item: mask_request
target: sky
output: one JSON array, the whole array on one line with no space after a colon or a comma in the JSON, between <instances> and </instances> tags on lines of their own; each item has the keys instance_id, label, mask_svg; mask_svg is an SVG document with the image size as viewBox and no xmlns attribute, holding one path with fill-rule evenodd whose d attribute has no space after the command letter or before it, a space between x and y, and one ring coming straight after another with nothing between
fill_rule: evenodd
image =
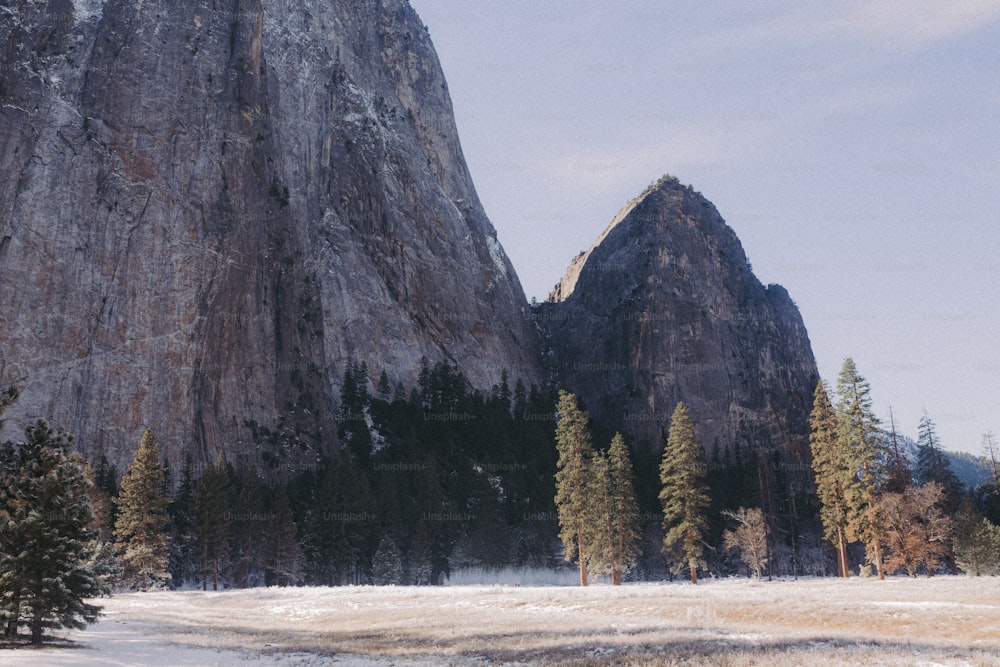
<instances>
[{"instance_id":1,"label":"sky","mask_svg":"<svg viewBox=\"0 0 1000 667\"><path fill-rule=\"evenodd\" d=\"M979 453L984 431L1000 432L1000 5L986 0L863 2L566 1L410 0L430 32L447 79L463 149L478 192L528 296L544 300L575 254L589 247L621 207L663 174L672 174L707 197L737 233L760 281L785 285L801 310L822 377L834 384L844 358L850 355L871 385L876 412L888 423L891 410L898 431L914 438L924 410L934 420L944 448Z\"/></svg>"}]
</instances>

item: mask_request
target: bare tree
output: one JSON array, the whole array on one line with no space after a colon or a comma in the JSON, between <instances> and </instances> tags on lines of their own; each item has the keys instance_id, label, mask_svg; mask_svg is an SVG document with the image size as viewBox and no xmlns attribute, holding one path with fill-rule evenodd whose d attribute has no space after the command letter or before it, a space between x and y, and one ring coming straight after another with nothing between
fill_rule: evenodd
<instances>
[{"instance_id":1,"label":"bare tree","mask_svg":"<svg viewBox=\"0 0 1000 667\"><path fill-rule=\"evenodd\" d=\"M762 510L758 508L749 509L741 507L736 512L724 510L723 515L737 523L736 530L727 530L723 536L723 544L726 549L734 549L739 551L741 560L753 571L756 578L761 578L763 568L768 564L767 551L767 533L766 524Z\"/></svg>"},{"instance_id":2,"label":"bare tree","mask_svg":"<svg viewBox=\"0 0 1000 667\"><path fill-rule=\"evenodd\" d=\"M879 519L885 529L888 556L885 561L886 568L890 573L905 569L910 577L914 577L923 565L929 577L936 571L947 554L954 527L953 520L942 511L940 506L944 496L943 486L932 481L920 487L909 487L901 493L886 493L879 498L876 504Z\"/></svg>"}]
</instances>

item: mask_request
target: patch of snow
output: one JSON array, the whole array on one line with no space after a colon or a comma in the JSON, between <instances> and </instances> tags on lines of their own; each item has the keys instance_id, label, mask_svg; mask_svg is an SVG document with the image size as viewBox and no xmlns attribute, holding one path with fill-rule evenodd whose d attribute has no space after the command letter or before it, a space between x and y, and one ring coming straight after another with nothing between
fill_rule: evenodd
<instances>
[{"instance_id":1,"label":"patch of snow","mask_svg":"<svg viewBox=\"0 0 1000 667\"><path fill-rule=\"evenodd\" d=\"M388 443L375 425L371 415L369 406L365 405L363 409L363 415L365 423L370 435L371 445L371 451L373 454L378 453L385 449Z\"/></svg>"},{"instance_id":2,"label":"patch of snow","mask_svg":"<svg viewBox=\"0 0 1000 667\"><path fill-rule=\"evenodd\" d=\"M79 25L92 19L100 20L103 14L105 0L73 0L74 14L74 24Z\"/></svg>"},{"instance_id":3,"label":"patch of snow","mask_svg":"<svg viewBox=\"0 0 1000 667\"><path fill-rule=\"evenodd\" d=\"M486 242L492 259L500 274L507 278L507 272L506 265L504 261L504 252L498 240L494 236L487 235Z\"/></svg>"}]
</instances>

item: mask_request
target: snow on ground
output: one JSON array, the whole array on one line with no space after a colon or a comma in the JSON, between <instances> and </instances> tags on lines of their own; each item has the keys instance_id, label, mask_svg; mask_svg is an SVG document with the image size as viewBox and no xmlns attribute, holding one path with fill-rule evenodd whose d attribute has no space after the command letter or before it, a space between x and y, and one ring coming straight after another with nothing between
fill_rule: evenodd
<instances>
[{"instance_id":1,"label":"snow on ground","mask_svg":"<svg viewBox=\"0 0 1000 667\"><path fill-rule=\"evenodd\" d=\"M104 600L106 617L85 631L65 633L65 643L40 649L20 648L0 651L0 665L62 666L237 665L384 667L395 665L581 665L796 665L884 664L893 665L1000 665L1000 578L937 577L932 579L823 579L765 582L742 580L710 581L694 586L685 583L579 587L525 586L368 587L259 589L208 593L198 591L127 594Z\"/></svg>"}]
</instances>

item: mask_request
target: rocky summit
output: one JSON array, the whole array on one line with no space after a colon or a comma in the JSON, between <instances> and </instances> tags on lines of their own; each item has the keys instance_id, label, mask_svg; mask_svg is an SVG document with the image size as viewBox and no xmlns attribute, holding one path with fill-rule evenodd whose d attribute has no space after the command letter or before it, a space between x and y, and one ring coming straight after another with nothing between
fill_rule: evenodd
<instances>
[{"instance_id":1,"label":"rocky summit","mask_svg":"<svg viewBox=\"0 0 1000 667\"><path fill-rule=\"evenodd\" d=\"M315 460L316 452L334 446L339 387L348 361L365 362L373 384L384 369L391 382L414 386L422 360L455 364L476 387L490 387L506 369L512 381L539 382L537 335L520 284L478 200L457 139L448 90L426 29L405 0L238 0L54 0L42 3L17 0L0 5L0 386L18 385L24 394L10 414L12 424L41 416L70 431L91 457L104 454L123 471L145 427L152 427L171 461L190 451L196 462L211 461L220 452L236 465L261 464L262 448L271 448L272 461Z\"/></svg>"},{"instance_id":2,"label":"rocky summit","mask_svg":"<svg viewBox=\"0 0 1000 667\"><path fill-rule=\"evenodd\" d=\"M744 451L782 452L793 460L802 460L807 442L811 398L818 374L803 320L785 289L777 285L763 286L754 275L739 240L709 200L671 177L665 177L627 205L590 249L574 259L564 277L535 315L546 332L559 383L578 394L594 416L610 429L620 429L647 448L662 449L676 403L685 401L695 421L702 445L708 453L740 447Z\"/></svg>"}]
</instances>

